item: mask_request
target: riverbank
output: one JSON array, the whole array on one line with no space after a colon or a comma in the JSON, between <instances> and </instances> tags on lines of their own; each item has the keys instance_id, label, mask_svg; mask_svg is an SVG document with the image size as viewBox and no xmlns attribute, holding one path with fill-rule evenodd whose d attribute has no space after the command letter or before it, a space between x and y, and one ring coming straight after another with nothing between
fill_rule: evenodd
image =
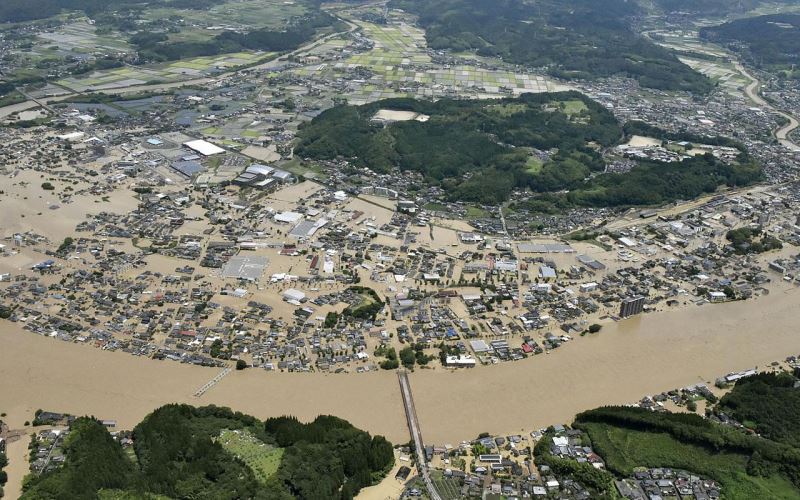
<instances>
[{"instance_id":1,"label":"riverbank","mask_svg":"<svg viewBox=\"0 0 800 500\"><path fill-rule=\"evenodd\" d=\"M760 95L760 81L747 71L741 63L737 61L734 66L743 76L751 81L744 89L746 96L757 105L772 111L787 120L786 124L774 131L774 135L781 145L793 151L800 151L800 146L788 138L791 132L800 126L800 122L793 116L783 111L777 109Z\"/></svg>"},{"instance_id":2,"label":"riverbank","mask_svg":"<svg viewBox=\"0 0 800 500\"><path fill-rule=\"evenodd\" d=\"M753 300L655 313L604 326L601 333L562 346L557 353L493 367L463 371L419 370L411 375L412 388L425 443L455 443L476 437L480 432L513 433L571 420L576 412L603 405L629 403L647 395L699 382L710 382L728 372L766 364L800 352L796 327L796 310L800 302L800 290L775 288L769 296ZM395 372L367 374L313 374L267 373L257 369L231 373L201 399L191 396L219 370L137 358L121 352L107 352L38 336L7 323L0 333L0 410L7 412L12 427L30 418L37 408L115 419L121 428L130 428L154 408L170 402L226 405L261 418L291 413L306 421L321 413L335 414L374 434L383 434L396 444L409 440Z\"/></svg>"}]
</instances>

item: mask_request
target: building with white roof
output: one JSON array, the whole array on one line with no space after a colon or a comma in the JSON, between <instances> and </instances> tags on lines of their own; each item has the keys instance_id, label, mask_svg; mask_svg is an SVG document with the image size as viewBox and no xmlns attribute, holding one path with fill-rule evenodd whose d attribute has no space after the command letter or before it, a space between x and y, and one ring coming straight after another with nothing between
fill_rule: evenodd
<instances>
[{"instance_id":1,"label":"building with white roof","mask_svg":"<svg viewBox=\"0 0 800 500\"><path fill-rule=\"evenodd\" d=\"M198 139L199 140L194 140L183 143L183 146L188 148L196 152L201 155L206 156L210 156L223 153L225 152L225 150L207 141Z\"/></svg>"}]
</instances>

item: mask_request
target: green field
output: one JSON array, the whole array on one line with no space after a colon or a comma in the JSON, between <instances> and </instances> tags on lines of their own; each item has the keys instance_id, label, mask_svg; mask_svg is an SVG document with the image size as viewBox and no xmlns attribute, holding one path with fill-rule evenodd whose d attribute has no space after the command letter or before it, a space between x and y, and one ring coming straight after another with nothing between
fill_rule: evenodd
<instances>
[{"instance_id":1,"label":"green field","mask_svg":"<svg viewBox=\"0 0 800 500\"><path fill-rule=\"evenodd\" d=\"M418 96L434 97L442 93L441 89L432 89L434 85L455 89L466 95L481 93L496 95L512 89L529 92L555 91L555 83L542 76L499 69L490 69L474 66L475 55L463 58L464 63L445 67L433 64L428 54L424 31L414 26L412 21L393 12L387 25L378 25L353 18L349 20L358 25L363 34L375 43L371 50L361 53L352 54L332 64L316 64L291 70L293 74L305 77L334 78L357 68L366 68L374 73L360 89L348 96L351 103L360 104L385 98ZM412 92L410 85L420 87ZM329 50L334 46L326 41Z\"/></svg>"},{"instance_id":2,"label":"green field","mask_svg":"<svg viewBox=\"0 0 800 500\"><path fill-rule=\"evenodd\" d=\"M798 498L798 491L784 476L776 475L767 478L747 475L746 470L748 456L734 453L716 453L699 446L683 443L665 433L644 432L597 423L585 423L580 425L589 435L595 450L601 450L608 469L619 474L628 475L632 474L635 467L668 467L682 469L715 479L721 484L724 498L746 500L760 498L783 499Z\"/></svg>"},{"instance_id":3,"label":"green field","mask_svg":"<svg viewBox=\"0 0 800 500\"><path fill-rule=\"evenodd\" d=\"M423 209L430 211L444 211L448 210L446 206L439 203L432 202L423 206Z\"/></svg>"},{"instance_id":4,"label":"green field","mask_svg":"<svg viewBox=\"0 0 800 500\"><path fill-rule=\"evenodd\" d=\"M285 28L290 19L305 14L308 10L304 1L300 0L291 1L277 0L245 0L225 2L205 10L189 9L161 8L146 9L142 11L142 19L149 21L157 21L176 17L182 19L184 24L192 27L187 29L181 29L181 33L170 35L171 39L187 41L195 41L212 38L218 34L220 30L208 30L204 28L222 26L233 27L281 29Z\"/></svg>"},{"instance_id":5,"label":"green field","mask_svg":"<svg viewBox=\"0 0 800 500\"><path fill-rule=\"evenodd\" d=\"M479 207L473 206L468 206L466 210L466 218L488 218L491 214L486 210Z\"/></svg>"},{"instance_id":6,"label":"green field","mask_svg":"<svg viewBox=\"0 0 800 500\"><path fill-rule=\"evenodd\" d=\"M457 500L463 497L460 492L461 488L459 481L454 479L443 476L442 472L435 470L431 472L431 478L437 490L443 499L444 500Z\"/></svg>"},{"instance_id":7,"label":"green field","mask_svg":"<svg viewBox=\"0 0 800 500\"><path fill-rule=\"evenodd\" d=\"M542 169L544 162L537 157L532 156L527 159L525 166L525 171L535 175L539 173Z\"/></svg>"},{"instance_id":8,"label":"green field","mask_svg":"<svg viewBox=\"0 0 800 500\"><path fill-rule=\"evenodd\" d=\"M58 85L77 91L112 89L146 84L172 82L201 78L222 71L230 71L242 66L253 64L274 55L267 52L239 52L186 59L164 63L152 64L134 67L124 67L92 72L86 75L68 77L58 81Z\"/></svg>"},{"instance_id":9,"label":"green field","mask_svg":"<svg viewBox=\"0 0 800 500\"><path fill-rule=\"evenodd\" d=\"M563 103L563 109L566 114L570 116L576 115L588 109L584 102L577 100L567 100L563 101L558 101L557 104L562 105Z\"/></svg>"},{"instance_id":10,"label":"green field","mask_svg":"<svg viewBox=\"0 0 800 500\"><path fill-rule=\"evenodd\" d=\"M265 483L278 469L285 450L266 444L254 436L247 429L237 430L224 429L217 440L225 450L242 460L253 471L260 482Z\"/></svg>"}]
</instances>

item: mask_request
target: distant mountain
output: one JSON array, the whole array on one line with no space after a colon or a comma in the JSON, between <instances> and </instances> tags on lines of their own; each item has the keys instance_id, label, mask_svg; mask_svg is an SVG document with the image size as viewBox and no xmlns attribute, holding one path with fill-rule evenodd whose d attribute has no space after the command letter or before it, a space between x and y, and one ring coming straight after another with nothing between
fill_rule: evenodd
<instances>
[{"instance_id":1,"label":"distant mountain","mask_svg":"<svg viewBox=\"0 0 800 500\"><path fill-rule=\"evenodd\" d=\"M666 12L680 12L710 14L722 15L746 12L759 6L764 1L760 0L655 0L655 4Z\"/></svg>"},{"instance_id":2,"label":"distant mountain","mask_svg":"<svg viewBox=\"0 0 800 500\"><path fill-rule=\"evenodd\" d=\"M667 13L676 12L683 12L693 14L724 16L734 14L744 14L765 4L770 4L781 3L790 4L796 0L773 0L769 1L763 0L654 0L655 5Z\"/></svg>"},{"instance_id":3,"label":"distant mountain","mask_svg":"<svg viewBox=\"0 0 800 500\"><path fill-rule=\"evenodd\" d=\"M475 50L479 55L500 57L512 63L547 67L553 75L570 78L587 78L623 75L636 79L642 86L668 90L684 90L702 93L712 89L712 82L682 63L669 51L636 34L631 25L642 12L636 2L623 0L540 0L530 3L514 0L392 0L390 6L419 15L419 23L425 28L428 43L432 48L459 51Z\"/></svg>"},{"instance_id":4,"label":"distant mountain","mask_svg":"<svg viewBox=\"0 0 800 500\"><path fill-rule=\"evenodd\" d=\"M743 54L748 61L757 66L788 68L800 65L800 14L777 14L741 19L713 27L708 27L701 29L700 36L705 39L727 45Z\"/></svg>"},{"instance_id":5,"label":"distant mountain","mask_svg":"<svg viewBox=\"0 0 800 500\"><path fill-rule=\"evenodd\" d=\"M1 0L0 5L0 22L21 22L42 19L57 15L65 11L82 11L89 15L93 15L105 11L131 7L137 5L154 7L156 5L167 5L174 8L193 9L200 9L207 8L219 2L215 0L156 0L152 1L136 0Z\"/></svg>"}]
</instances>

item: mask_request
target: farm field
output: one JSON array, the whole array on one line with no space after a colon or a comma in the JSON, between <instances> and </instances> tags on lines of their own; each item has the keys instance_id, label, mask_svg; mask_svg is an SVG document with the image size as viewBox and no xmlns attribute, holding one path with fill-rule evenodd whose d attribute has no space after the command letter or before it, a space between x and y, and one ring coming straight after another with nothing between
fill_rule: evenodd
<instances>
[{"instance_id":1,"label":"farm field","mask_svg":"<svg viewBox=\"0 0 800 500\"><path fill-rule=\"evenodd\" d=\"M374 46L366 52L352 54L336 62L310 65L293 70L294 74L304 77L335 78L357 70L368 70L372 76L360 85L353 88L348 101L353 104L361 104L391 97L438 97L449 94L466 95L481 98L512 94L565 90L568 88L542 76L478 66L474 57L462 57L463 64L445 65L433 63L426 44L424 31L406 22L404 18L390 15L390 22L384 26L357 20L351 21L359 27L362 34L373 42ZM316 51L330 51L343 46L343 40L330 40Z\"/></svg>"},{"instance_id":2,"label":"farm field","mask_svg":"<svg viewBox=\"0 0 800 500\"><path fill-rule=\"evenodd\" d=\"M137 67L128 66L109 70L96 71L82 77L70 77L59 80L57 84L75 91L80 92L91 90L104 90L156 83L166 83L210 76L217 72L233 69L238 66L253 64L274 54L265 52L240 52L215 56L200 57L147 66Z\"/></svg>"},{"instance_id":3,"label":"farm field","mask_svg":"<svg viewBox=\"0 0 800 500\"><path fill-rule=\"evenodd\" d=\"M308 10L303 0L286 1L282 0L245 0L227 2L212 6L206 10L165 8L144 9L141 19L152 22L170 18L180 18L184 23L180 33L170 34L170 40L181 41L195 41L209 39L217 35L223 29L252 28L282 29L294 18L306 14Z\"/></svg>"},{"instance_id":4,"label":"farm field","mask_svg":"<svg viewBox=\"0 0 800 500\"><path fill-rule=\"evenodd\" d=\"M659 31L654 41L667 48L678 52L680 61L697 71L717 82L731 94L740 94L742 88L750 81L738 72L730 59L730 54L721 48L700 40L696 31Z\"/></svg>"}]
</instances>

